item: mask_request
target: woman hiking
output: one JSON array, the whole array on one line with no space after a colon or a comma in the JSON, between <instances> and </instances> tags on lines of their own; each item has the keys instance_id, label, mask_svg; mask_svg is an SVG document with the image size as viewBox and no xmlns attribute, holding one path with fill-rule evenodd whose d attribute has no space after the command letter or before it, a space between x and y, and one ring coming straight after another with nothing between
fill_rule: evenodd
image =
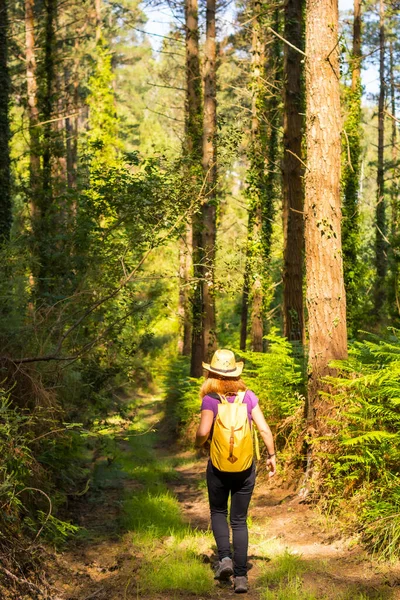
<instances>
[{"instance_id":1,"label":"woman hiking","mask_svg":"<svg viewBox=\"0 0 400 600\"><path fill-rule=\"evenodd\" d=\"M243 593L248 592L247 573L248 535L247 522L247 513L255 483L256 473L253 457L252 426L254 422L266 446L268 454L267 463L270 477L276 474L276 463L273 436L259 406L258 399L252 391L247 388L241 377L244 362L236 362L234 353L226 349L219 349L214 354L210 364L203 363L203 368L208 372L199 394L202 399L200 423L196 435L196 446L202 446L210 439L210 457L206 473L212 528L218 551L219 560L214 578L227 581L234 574L234 592ZM230 548L227 505L231 494L230 522L233 536L233 558Z\"/></svg>"}]
</instances>

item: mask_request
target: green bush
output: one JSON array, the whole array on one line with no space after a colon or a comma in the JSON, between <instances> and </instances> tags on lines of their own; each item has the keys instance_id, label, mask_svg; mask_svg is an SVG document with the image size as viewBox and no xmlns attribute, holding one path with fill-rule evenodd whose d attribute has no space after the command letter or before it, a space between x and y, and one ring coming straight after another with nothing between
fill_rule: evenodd
<instances>
[{"instance_id":1,"label":"green bush","mask_svg":"<svg viewBox=\"0 0 400 600\"><path fill-rule=\"evenodd\" d=\"M391 329L385 339L368 333L368 339L355 343L350 350L348 360L334 363L340 372L340 377L327 379L336 392L332 397L337 406L335 427L337 432L329 457L330 471L326 481L328 495L332 498L333 506L341 506L341 498L359 499L363 509L358 511L360 528L364 539L371 550L384 558L395 558L400 556L400 495L398 489L398 479L400 468L400 331Z\"/></svg>"},{"instance_id":2,"label":"green bush","mask_svg":"<svg viewBox=\"0 0 400 600\"><path fill-rule=\"evenodd\" d=\"M186 424L190 423L195 415L199 413L201 405L199 393L202 381L203 380L189 377L189 361L187 357L179 356L171 362L167 374L164 381L165 390L165 401L167 422L177 431L183 428Z\"/></svg>"},{"instance_id":3,"label":"green bush","mask_svg":"<svg viewBox=\"0 0 400 600\"><path fill-rule=\"evenodd\" d=\"M65 499L65 491L69 485L77 484L73 477L73 468L77 479L81 473L81 466L77 458L79 454L79 447L74 444L75 432L69 431L63 436L36 435L40 413L28 412L12 405L9 394L2 388L0 394L0 503L2 507L0 518L0 529L25 533L35 538L39 534L55 544L62 542L71 534L77 532L77 527L59 519L54 514L59 506ZM64 485L58 488L57 483Z\"/></svg>"},{"instance_id":4,"label":"green bush","mask_svg":"<svg viewBox=\"0 0 400 600\"><path fill-rule=\"evenodd\" d=\"M245 381L258 397L262 408L267 417L277 422L293 414L304 402L303 390L304 392L302 360L301 355L295 357L293 345L284 338L279 336L274 329L267 337L269 350L265 353L247 352L237 352L237 355L244 359L245 365L243 376Z\"/></svg>"}]
</instances>

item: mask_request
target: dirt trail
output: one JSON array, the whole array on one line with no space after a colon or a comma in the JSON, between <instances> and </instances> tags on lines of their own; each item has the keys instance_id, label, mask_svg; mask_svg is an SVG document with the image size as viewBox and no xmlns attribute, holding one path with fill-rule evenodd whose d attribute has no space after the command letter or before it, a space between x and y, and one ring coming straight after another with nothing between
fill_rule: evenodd
<instances>
[{"instance_id":1,"label":"dirt trail","mask_svg":"<svg viewBox=\"0 0 400 600\"><path fill-rule=\"evenodd\" d=\"M371 561L354 541L339 539L309 506L302 504L287 490L273 482L258 478L250 510L249 582L250 590L246 597L250 600L265 598L265 589L270 589L269 599L301 600L316 599L360 599L400 600L400 568ZM58 600L110 600L194 598L232 599L236 596L230 587L221 587L216 583L211 593L194 594L178 590L149 593L141 590L140 573L141 564L146 558L146 549L132 543L132 530L120 524L125 500L146 492L146 479L121 471L117 463L111 467L105 459L98 459L97 482L94 490L71 506L72 513L86 532L86 536L74 541L56 557L50 570L49 579ZM200 532L209 530L209 514L204 481L206 458L199 458L191 451L177 453L154 436L152 450L160 464L170 460L176 463L173 475L168 477L167 485L178 500L184 521ZM122 424L117 440L120 453L119 460L128 462L134 458L126 425ZM144 412L146 427L157 426L162 406L160 401L154 401ZM215 557L212 543L199 539L199 553L210 570ZM153 548L154 570L164 559L163 551L170 541L164 537ZM296 591L286 596L284 590L292 562L296 568L293 575ZM281 556L288 556L289 568L284 569L279 561ZM156 463L151 463L150 470L155 468Z\"/></svg>"}]
</instances>

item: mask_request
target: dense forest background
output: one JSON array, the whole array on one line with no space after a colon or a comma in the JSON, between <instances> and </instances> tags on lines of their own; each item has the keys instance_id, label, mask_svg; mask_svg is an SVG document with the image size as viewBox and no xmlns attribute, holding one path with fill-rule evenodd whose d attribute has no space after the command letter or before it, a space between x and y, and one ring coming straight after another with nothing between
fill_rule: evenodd
<instances>
[{"instance_id":1,"label":"dense forest background","mask_svg":"<svg viewBox=\"0 0 400 600\"><path fill-rule=\"evenodd\" d=\"M354 2L354 9L338 14L337 4L329 0L287 0L283 5L254 0L215 4L215 0L160 3L131 0L0 0L0 338L1 342L0 467L0 552L4 560L0 578L5 587L16 582L26 563L26 539L60 543L75 531L65 512L68 499L90 486L89 454L113 454L101 433L108 417L126 414L125 393L164 389L170 440L179 438L196 418L202 364L217 347L229 347L246 362L246 382L257 394L276 436L282 474L297 482L299 496L343 517L347 531L358 531L367 547L387 560L398 557L400 535L399 438L400 307L399 156L399 14L397 1ZM173 16L167 33L146 33L147 14L157 15L157 10ZM366 93L362 73L377 76L374 93Z\"/></svg>"}]
</instances>

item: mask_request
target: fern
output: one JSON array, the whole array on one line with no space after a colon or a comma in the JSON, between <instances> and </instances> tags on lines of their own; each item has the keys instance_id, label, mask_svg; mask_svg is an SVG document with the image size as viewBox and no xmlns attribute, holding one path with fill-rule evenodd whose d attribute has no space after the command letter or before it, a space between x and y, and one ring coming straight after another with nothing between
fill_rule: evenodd
<instances>
[{"instance_id":1,"label":"fern","mask_svg":"<svg viewBox=\"0 0 400 600\"><path fill-rule=\"evenodd\" d=\"M339 372L339 377L327 379L336 392L332 397L337 406L337 432L336 449L328 458L332 470L327 478L327 491L333 499L336 495L338 505L340 496L360 496L364 508L360 516L360 524L364 541L373 552L386 559L400 557L400 495L398 481L400 465L400 332L391 328L385 340L369 333L367 339L355 343L350 351L348 361L333 363Z\"/></svg>"}]
</instances>

